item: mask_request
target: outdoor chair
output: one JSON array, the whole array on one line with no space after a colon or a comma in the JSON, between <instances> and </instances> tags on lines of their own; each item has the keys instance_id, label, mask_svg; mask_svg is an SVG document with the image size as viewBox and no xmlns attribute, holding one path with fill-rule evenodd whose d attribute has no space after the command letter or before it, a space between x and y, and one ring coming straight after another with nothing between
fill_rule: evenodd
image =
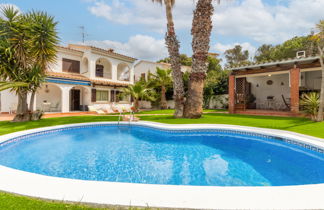
<instances>
[{"instance_id":1,"label":"outdoor chair","mask_svg":"<svg viewBox=\"0 0 324 210\"><path fill-rule=\"evenodd\" d=\"M50 112L58 112L59 111L59 107L60 103L58 101L54 106L50 106Z\"/></svg>"},{"instance_id":2,"label":"outdoor chair","mask_svg":"<svg viewBox=\"0 0 324 210\"><path fill-rule=\"evenodd\" d=\"M95 108L97 107L92 106L88 106L90 112L96 112L98 114L106 114L103 110L99 109Z\"/></svg>"},{"instance_id":3,"label":"outdoor chair","mask_svg":"<svg viewBox=\"0 0 324 210\"><path fill-rule=\"evenodd\" d=\"M13 104L15 103L11 104L11 106L9 108L9 114L14 114L15 113L17 108L17 104Z\"/></svg>"},{"instance_id":4,"label":"outdoor chair","mask_svg":"<svg viewBox=\"0 0 324 210\"><path fill-rule=\"evenodd\" d=\"M285 97L283 96L285 95L281 95L283 101L286 107L285 106L285 110L290 110L290 99L289 102L287 102Z\"/></svg>"}]
</instances>

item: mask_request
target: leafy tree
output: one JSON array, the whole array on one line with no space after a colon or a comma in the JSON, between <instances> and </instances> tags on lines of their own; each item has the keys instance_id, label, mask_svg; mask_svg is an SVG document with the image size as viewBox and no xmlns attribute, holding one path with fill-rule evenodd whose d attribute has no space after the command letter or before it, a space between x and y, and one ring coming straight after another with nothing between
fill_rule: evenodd
<instances>
[{"instance_id":1,"label":"leafy tree","mask_svg":"<svg viewBox=\"0 0 324 210\"><path fill-rule=\"evenodd\" d=\"M236 65L241 65L250 63L249 62L249 52L248 50L244 50L243 51L242 46L238 45L237 44L234 48L226 50L225 53L225 57L227 62L226 67L232 67Z\"/></svg>"},{"instance_id":2,"label":"leafy tree","mask_svg":"<svg viewBox=\"0 0 324 210\"><path fill-rule=\"evenodd\" d=\"M314 42L309 38L313 37L310 35L308 36L295 37L293 38L288 40L281 44L274 46L265 44L259 47L254 58L255 62L267 62L271 61L282 60L291 58L295 58L298 51L306 51L306 55L309 56L314 56L318 51L314 44Z\"/></svg>"},{"instance_id":3,"label":"leafy tree","mask_svg":"<svg viewBox=\"0 0 324 210\"><path fill-rule=\"evenodd\" d=\"M165 36L165 39L169 54L172 71L173 81L175 108L174 117L176 118L180 118L183 116L184 104L184 93L182 76L180 59L180 55L179 51L180 45L175 32L174 23L173 19L172 8L175 4L175 0L152 0L153 2L157 2L161 4L164 3L166 9L167 27L167 32Z\"/></svg>"},{"instance_id":4,"label":"leafy tree","mask_svg":"<svg viewBox=\"0 0 324 210\"><path fill-rule=\"evenodd\" d=\"M160 94L160 105L161 109L167 109L167 105L166 94L167 91L170 87L172 83L171 70L169 69L165 70L157 67L156 72L156 74L150 74L150 81L149 81L152 85L153 86L159 90Z\"/></svg>"},{"instance_id":5,"label":"leafy tree","mask_svg":"<svg viewBox=\"0 0 324 210\"><path fill-rule=\"evenodd\" d=\"M25 14L20 14L18 10L10 6L2 8L2 15L0 19L0 80L15 83L20 82L27 83L29 86L14 86L11 88L18 96L18 103L17 112L14 121L26 121L30 120L31 114L28 109L27 94L32 92L32 102L36 91L45 80L45 71L48 65L55 60L56 52L55 45L57 44L58 40L56 29L56 23L53 18L47 15L46 13L33 11Z\"/></svg>"},{"instance_id":6,"label":"leafy tree","mask_svg":"<svg viewBox=\"0 0 324 210\"><path fill-rule=\"evenodd\" d=\"M271 61L272 59L272 53L274 49L275 48L271 45L264 44L262 45L257 49L254 59L257 62L264 62Z\"/></svg>"},{"instance_id":7,"label":"leafy tree","mask_svg":"<svg viewBox=\"0 0 324 210\"><path fill-rule=\"evenodd\" d=\"M214 70L208 72L207 75L204 87L204 106L205 108L209 108L210 101L218 95L226 94L228 90L228 80L229 72L227 71L222 71L224 70L218 71Z\"/></svg>"},{"instance_id":8,"label":"leafy tree","mask_svg":"<svg viewBox=\"0 0 324 210\"><path fill-rule=\"evenodd\" d=\"M210 56L209 55L207 59L208 61L208 67L207 72L214 71L222 71L222 68L220 64L221 60L215 57Z\"/></svg>"},{"instance_id":9,"label":"leafy tree","mask_svg":"<svg viewBox=\"0 0 324 210\"><path fill-rule=\"evenodd\" d=\"M186 54L180 54L180 61L181 65L186 66L191 66L192 64L192 58L187 56ZM158 61L158 63L171 63L171 61L169 57L165 58L161 60Z\"/></svg>"},{"instance_id":10,"label":"leafy tree","mask_svg":"<svg viewBox=\"0 0 324 210\"><path fill-rule=\"evenodd\" d=\"M131 96L134 100L134 107L136 112L138 111L139 107L139 101L142 100L147 100L154 101L155 99L154 95L155 95L153 88L149 87L148 88L148 84L140 81L138 83L137 81L134 85L130 85L126 88L123 88L122 91L123 92L119 95L122 97L127 96Z\"/></svg>"}]
</instances>

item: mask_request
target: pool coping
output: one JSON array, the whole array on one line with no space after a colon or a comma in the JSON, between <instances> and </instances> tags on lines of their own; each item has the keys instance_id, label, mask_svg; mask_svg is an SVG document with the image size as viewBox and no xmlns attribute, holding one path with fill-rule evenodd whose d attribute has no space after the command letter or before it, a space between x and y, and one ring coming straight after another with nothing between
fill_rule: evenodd
<instances>
[{"instance_id":1,"label":"pool coping","mask_svg":"<svg viewBox=\"0 0 324 210\"><path fill-rule=\"evenodd\" d=\"M77 180L65 178L53 177L22 171L6 167L0 165L0 190L28 196L54 200L114 205L183 208L210 209L324 209L324 203L323 199L324 191L324 184L289 186L245 187L192 186L143 184L94 181ZM282 138L291 139L314 146L318 148L324 149L324 139L304 135L288 131L241 126L216 124L166 124L142 121L129 123L135 125L148 126L161 129L179 130L186 129L194 130L201 129L219 129L257 133ZM98 122L94 123L85 123L71 124L40 128L23 131L0 136L0 143L4 142L10 139L33 133L62 128L106 124L116 124L116 122ZM121 122L122 125L128 125L128 122Z\"/></svg>"}]
</instances>

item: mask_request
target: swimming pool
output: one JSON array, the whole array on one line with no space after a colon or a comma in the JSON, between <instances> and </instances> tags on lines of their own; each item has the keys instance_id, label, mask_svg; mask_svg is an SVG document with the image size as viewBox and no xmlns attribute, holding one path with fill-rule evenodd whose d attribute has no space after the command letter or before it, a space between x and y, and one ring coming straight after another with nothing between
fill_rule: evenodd
<instances>
[{"instance_id":1,"label":"swimming pool","mask_svg":"<svg viewBox=\"0 0 324 210\"><path fill-rule=\"evenodd\" d=\"M324 156L322 149L281 137L261 134L256 132L206 128L198 129L165 129L142 125L133 125L97 124L92 125L68 127L30 134L11 139L0 144L0 165L24 171L50 176L73 179L116 182L169 185L220 186L280 186L314 184L324 183Z\"/></svg>"}]
</instances>

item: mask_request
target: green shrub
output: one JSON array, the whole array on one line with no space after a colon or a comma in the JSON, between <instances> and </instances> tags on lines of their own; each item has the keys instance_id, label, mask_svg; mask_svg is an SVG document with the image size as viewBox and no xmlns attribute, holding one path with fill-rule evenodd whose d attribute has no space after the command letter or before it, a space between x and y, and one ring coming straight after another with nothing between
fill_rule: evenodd
<instances>
[{"instance_id":1,"label":"green shrub","mask_svg":"<svg viewBox=\"0 0 324 210\"><path fill-rule=\"evenodd\" d=\"M319 111L320 98L319 94L315 92L310 92L312 93L306 93L302 94L301 98L300 103L303 108L304 112L310 115L311 119L314 121L316 121L318 111Z\"/></svg>"}]
</instances>

